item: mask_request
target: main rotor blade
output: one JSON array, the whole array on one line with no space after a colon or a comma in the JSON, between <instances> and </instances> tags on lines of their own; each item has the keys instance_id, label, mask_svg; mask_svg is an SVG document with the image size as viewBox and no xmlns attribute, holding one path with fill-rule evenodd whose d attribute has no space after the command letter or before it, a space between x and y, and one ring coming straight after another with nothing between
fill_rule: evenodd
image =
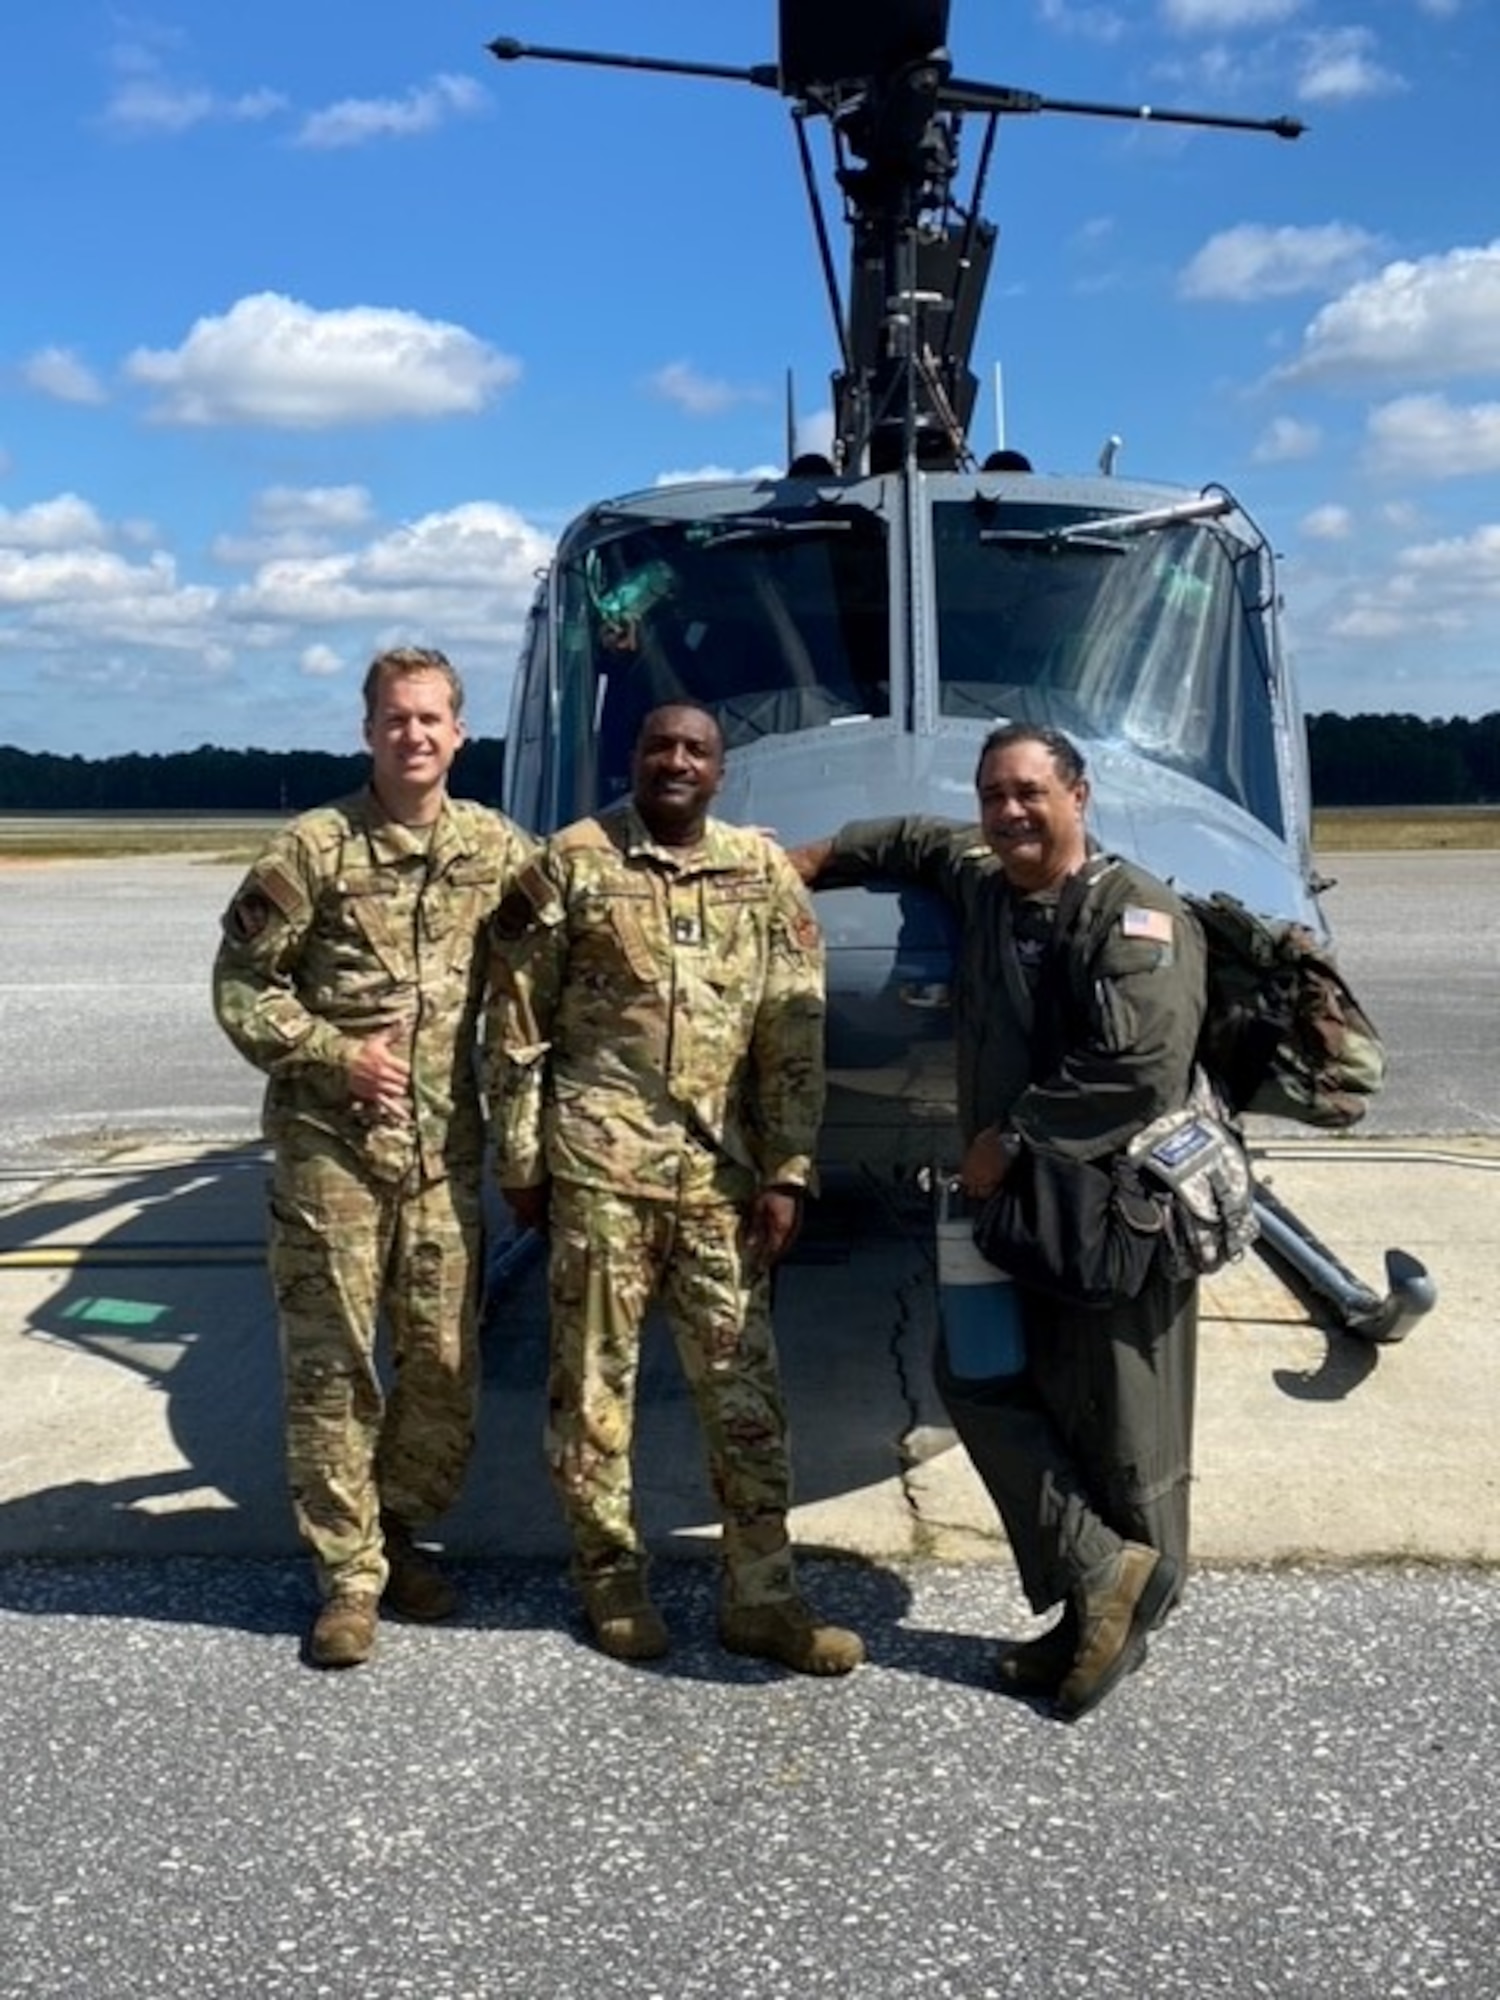
<instances>
[{"instance_id":1,"label":"main rotor blade","mask_svg":"<svg viewBox=\"0 0 1500 2000\"><path fill-rule=\"evenodd\" d=\"M774 64L738 67L526 44L515 38L499 37L485 45L498 60L507 61L534 58L578 64L743 82L771 89L778 88L779 74Z\"/></svg>"}]
</instances>

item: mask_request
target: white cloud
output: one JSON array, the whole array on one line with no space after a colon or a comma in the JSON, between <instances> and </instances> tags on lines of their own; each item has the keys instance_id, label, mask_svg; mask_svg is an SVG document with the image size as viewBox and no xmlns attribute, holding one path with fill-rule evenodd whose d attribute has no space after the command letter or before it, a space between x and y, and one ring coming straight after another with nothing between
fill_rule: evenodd
<instances>
[{"instance_id":1,"label":"white cloud","mask_svg":"<svg viewBox=\"0 0 1500 2000\"><path fill-rule=\"evenodd\" d=\"M1486 524L1465 535L1408 547L1398 552L1387 571L1376 581L1347 593L1329 628L1333 637L1347 639L1461 638L1500 607L1500 524Z\"/></svg>"},{"instance_id":2,"label":"white cloud","mask_svg":"<svg viewBox=\"0 0 1500 2000\"><path fill-rule=\"evenodd\" d=\"M1348 508L1338 504L1330 503L1315 508L1304 517L1300 524L1301 532L1310 539L1321 541L1342 541L1348 538L1353 528L1353 516Z\"/></svg>"},{"instance_id":3,"label":"white cloud","mask_svg":"<svg viewBox=\"0 0 1500 2000\"><path fill-rule=\"evenodd\" d=\"M238 622L304 625L401 620L438 629L519 622L534 590L535 574L550 558L552 542L513 510L493 503L474 502L403 525L357 550L269 561L230 597L229 611Z\"/></svg>"},{"instance_id":4,"label":"white cloud","mask_svg":"<svg viewBox=\"0 0 1500 2000\"><path fill-rule=\"evenodd\" d=\"M1462 248L1418 260L1393 262L1321 309L1304 332L1301 355L1278 372L1282 380L1350 381L1398 376L1437 380L1500 372L1500 240L1480 248Z\"/></svg>"},{"instance_id":5,"label":"white cloud","mask_svg":"<svg viewBox=\"0 0 1500 2000\"><path fill-rule=\"evenodd\" d=\"M1373 410L1367 420L1367 460L1373 470L1384 476L1431 480L1500 472L1500 402L1462 407L1434 394L1400 397Z\"/></svg>"},{"instance_id":6,"label":"white cloud","mask_svg":"<svg viewBox=\"0 0 1500 2000\"><path fill-rule=\"evenodd\" d=\"M477 501L387 530L341 552L264 562L241 586L224 589L183 583L173 554L159 546L135 562L106 546L112 531L87 502L68 495L0 518L0 660L25 661L0 683L0 702L14 685L50 687L59 702L88 707L97 755L139 746L145 710L152 710L150 742L180 748L205 740L202 694L214 684L215 740L345 745L353 727L345 706L333 701L349 664L390 643L438 643L451 652L484 701L485 729L502 727L505 678L540 571L551 558L552 540L506 506ZM298 512L292 489L279 501L274 488L261 502L271 517Z\"/></svg>"},{"instance_id":7,"label":"white cloud","mask_svg":"<svg viewBox=\"0 0 1500 2000\"><path fill-rule=\"evenodd\" d=\"M1273 419L1254 446L1252 452L1252 461L1263 464L1282 463L1311 457L1319 450L1323 437L1318 426L1284 416L1279 416Z\"/></svg>"},{"instance_id":8,"label":"white cloud","mask_svg":"<svg viewBox=\"0 0 1500 2000\"><path fill-rule=\"evenodd\" d=\"M1369 260L1378 240L1359 227L1338 223L1304 227L1246 224L1214 234L1197 252L1179 276L1178 291L1185 298L1250 302L1313 290L1329 290L1346 281Z\"/></svg>"},{"instance_id":9,"label":"white cloud","mask_svg":"<svg viewBox=\"0 0 1500 2000\"><path fill-rule=\"evenodd\" d=\"M198 624L217 602L217 593L207 587L182 587L173 559L163 551L154 551L144 563L132 563L109 549L81 546L70 548L45 548L34 553L0 547L0 605L28 615L34 629L88 631L91 644L128 637L167 647L176 644L182 627Z\"/></svg>"},{"instance_id":10,"label":"white cloud","mask_svg":"<svg viewBox=\"0 0 1500 2000\"><path fill-rule=\"evenodd\" d=\"M106 107L105 120L111 127L129 136L175 135L209 122L260 122L286 109L286 99L279 93L265 88L227 99L204 87L177 85L153 74L128 78L117 90Z\"/></svg>"},{"instance_id":11,"label":"white cloud","mask_svg":"<svg viewBox=\"0 0 1500 2000\"><path fill-rule=\"evenodd\" d=\"M722 380L704 376L685 361L676 361L662 367L650 377L648 386L654 394L694 416L716 415L740 402L764 400L765 392L758 388L738 388Z\"/></svg>"},{"instance_id":12,"label":"white cloud","mask_svg":"<svg viewBox=\"0 0 1500 2000\"><path fill-rule=\"evenodd\" d=\"M766 465L737 469L711 463L695 468L672 469L658 473L652 482L654 488L705 482L718 483L737 481L781 478L785 467Z\"/></svg>"},{"instance_id":13,"label":"white cloud","mask_svg":"<svg viewBox=\"0 0 1500 2000\"><path fill-rule=\"evenodd\" d=\"M96 405L107 401L105 390L95 374L72 350L50 345L25 359L21 369L22 378L30 388L57 401L85 405Z\"/></svg>"},{"instance_id":14,"label":"white cloud","mask_svg":"<svg viewBox=\"0 0 1500 2000\"><path fill-rule=\"evenodd\" d=\"M424 87L414 88L400 98L343 100L305 117L294 142L303 147L329 150L355 147L379 140L417 136L436 129L453 116L472 115L484 107L487 97L477 82L461 75L440 74Z\"/></svg>"},{"instance_id":15,"label":"white cloud","mask_svg":"<svg viewBox=\"0 0 1500 2000\"><path fill-rule=\"evenodd\" d=\"M1372 53L1376 41L1371 31L1360 26L1311 33L1307 38L1297 85L1297 95L1305 102L1347 102L1402 90L1406 87L1401 77L1377 64Z\"/></svg>"},{"instance_id":16,"label":"white cloud","mask_svg":"<svg viewBox=\"0 0 1500 2000\"><path fill-rule=\"evenodd\" d=\"M1299 10L1302 0L1163 0L1162 15L1169 26L1183 33L1220 33L1273 24L1287 19Z\"/></svg>"},{"instance_id":17,"label":"white cloud","mask_svg":"<svg viewBox=\"0 0 1500 2000\"><path fill-rule=\"evenodd\" d=\"M92 548L105 546L110 538L108 529L94 507L74 493L66 493L18 510L0 509L0 549L15 551L65 550L80 546Z\"/></svg>"},{"instance_id":18,"label":"white cloud","mask_svg":"<svg viewBox=\"0 0 1500 2000\"><path fill-rule=\"evenodd\" d=\"M254 500L251 518L267 532L347 530L364 526L374 516L371 495L362 485L301 488L278 486L263 489Z\"/></svg>"},{"instance_id":19,"label":"white cloud","mask_svg":"<svg viewBox=\"0 0 1500 2000\"><path fill-rule=\"evenodd\" d=\"M340 537L367 525L373 517L372 499L364 486L301 488L278 486L262 489L251 505L251 532L246 535L227 535L216 538L212 552L218 562L234 565L251 565L276 557L322 552Z\"/></svg>"},{"instance_id":20,"label":"white cloud","mask_svg":"<svg viewBox=\"0 0 1500 2000\"><path fill-rule=\"evenodd\" d=\"M137 350L125 361L126 376L158 393L150 414L157 421L189 427L244 423L291 429L323 429L339 425L473 414L518 377L520 365L459 327L402 310L364 306L324 312L271 292L240 299L224 316L200 318L177 350Z\"/></svg>"},{"instance_id":21,"label":"white cloud","mask_svg":"<svg viewBox=\"0 0 1500 2000\"><path fill-rule=\"evenodd\" d=\"M1109 7L1071 4L1071 0L1041 0L1040 17L1046 26L1060 33L1100 44L1111 44L1121 39L1126 30L1126 23L1119 12Z\"/></svg>"}]
</instances>

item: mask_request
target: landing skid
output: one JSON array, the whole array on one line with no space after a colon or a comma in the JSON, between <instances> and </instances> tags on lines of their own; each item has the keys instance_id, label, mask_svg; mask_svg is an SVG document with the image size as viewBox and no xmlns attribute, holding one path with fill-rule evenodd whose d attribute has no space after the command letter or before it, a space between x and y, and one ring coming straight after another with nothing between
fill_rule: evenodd
<instances>
[{"instance_id":1,"label":"landing skid","mask_svg":"<svg viewBox=\"0 0 1500 2000\"><path fill-rule=\"evenodd\" d=\"M1387 1291L1383 1298L1357 1278L1263 1182L1255 1181L1255 1213L1262 1232L1256 1247L1292 1270L1309 1290L1333 1308L1342 1330L1375 1344L1394 1344L1404 1339L1417 1321L1436 1304L1437 1288L1423 1264L1399 1248L1385 1252Z\"/></svg>"}]
</instances>

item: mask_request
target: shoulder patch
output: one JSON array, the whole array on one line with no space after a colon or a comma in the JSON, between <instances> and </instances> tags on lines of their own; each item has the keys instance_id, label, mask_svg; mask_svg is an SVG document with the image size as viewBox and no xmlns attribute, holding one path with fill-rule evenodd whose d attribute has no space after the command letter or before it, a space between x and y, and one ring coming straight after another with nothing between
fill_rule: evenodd
<instances>
[{"instance_id":1,"label":"shoulder patch","mask_svg":"<svg viewBox=\"0 0 1500 2000\"><path fill-rule=\"evenodd\" d=\"M1164 945L1172 945L1175 939L1174 919L1170 913L1142 906L1126 905L1121 914L1121 929L1124 936Z\"/></svg>"},{"instance_id":2,"label":"shoulder patch","mask_svg":"<svg viewBox=\"0 0 1500 2000\"><path fill-rule=\"evenodd\" d=\"M521 871L496 908L492 921L494 936L503 941L514 941L524 936L538 921L541 911L553 898L552 887L541 868L533 862Z\"/></svg>"},{"instance_id":3,"label":"shoulder patch","mask_svg":"<svg viewBox=\"0 0 1500 2000\"><path fill-rule=\"evenodd\" d=\"M256 862L230 905L224 920L224 929L227 935L241 942L252 943L263 934L275 915L293 922L306 911L307 903L300 883L281 858L271 855Z\"/></svg>"},{"instance_id":4,"label":"shoulder patch","mask_svg":"<svg viewBox=\"0 0 1500 2000\"><path fill-rule=\"evenodd\" d=\"M272 904L258 888L247 888L231 904L225 920L225 931L239 942L253 943L264 931L271 917Z\"/></svg>"}]
</instances>

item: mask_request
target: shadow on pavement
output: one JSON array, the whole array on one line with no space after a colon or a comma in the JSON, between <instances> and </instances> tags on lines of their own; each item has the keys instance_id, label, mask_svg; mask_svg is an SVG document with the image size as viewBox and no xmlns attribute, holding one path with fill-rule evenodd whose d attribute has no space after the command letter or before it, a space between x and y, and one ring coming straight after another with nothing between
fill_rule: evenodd
<instances>
[{"instance_id":1,"label":"shadow on pavement","mask_svg":"<svg viewBox=\"0 0 1500 2000\"><path fill-rule=\"evenodd\" d=\"M0 1497L0 1557L292 1557L298 1548L284 1487L279 1370L263 1233L266 1157L260 1146L234 1146L104 1162L74 1170L29 1204L0 1215L0 1347L8 1348L9 1415L0 1415L0 1460L8 1461ZM866 1339L844 1340L829 1305L844 1284L855 1217L833 1204L784 1276L777 1321L787 1372L798 1502L863 1488L898 1472L897 1442L906 1425L905 1391L891 1362L890 1306L879 1301ZM541 1258L522 1260L488 1304L479 1439L463 1497L437 1534L459 1558L560 1556L563 1538L541 1456L545 1361L545 1275ZM642 1355L637 1463L642 1517L652 1548L711 1553L712 1511L692 1409L666 1327L653 1318Z\"/></svg>"}]
</instances>

